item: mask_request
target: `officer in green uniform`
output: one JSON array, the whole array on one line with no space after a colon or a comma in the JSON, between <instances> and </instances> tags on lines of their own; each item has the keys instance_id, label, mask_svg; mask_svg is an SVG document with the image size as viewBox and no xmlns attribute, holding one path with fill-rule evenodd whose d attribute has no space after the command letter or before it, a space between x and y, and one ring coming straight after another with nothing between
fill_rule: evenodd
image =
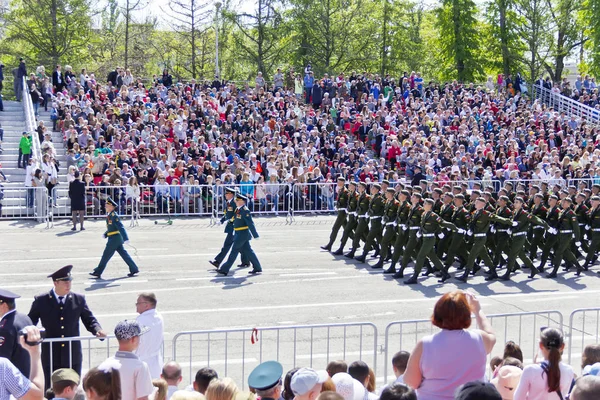
<instances>
[{"instance_id":1,"label":"officer in green uniform","mask_svg":"<svg viewBox=\"0 0 600 400\"><path fill-rule=\"evenodd\" d=\"M235 214L236 207L234 198L237 191L235 188L227 187L224 195L226 200L225 205L225 212L223 216L220 220L221 224L225 223L226 225L224 231L227 235L225 241L221 250L215 258L208 262L218 269L221 263L232 247L234 240L233 218ZM250 266L244 254L242 254L242 264L240 267L244 266L245 267Z\"/></svg>"},{"instance_id":2,"label":"officer in green uniform","mask_svg":"<svg viewBox=\"0 0 600 400\"><path fill-rule=\"evenodd\" d=\"M420 224L421 220L421 216L423 212L423 208L420 203L422 198L420 193L414 193L411 197L411 207L408 216L407 223L404 229L408 236L408 241L404 250L400 270L392 276L396 279L403 278L403 273L404 271L415 254L419 245L420 239L417 235L418 232L421 228ZM392 264L391 268L395 267L394 261L392 258Z\"/></svg>"},{"instance_id":3,"label":"officer in green uniform","mask_svg":"<svg viewBox=\"0 0 600 400\"><path fill-rule=\"evenodd\" d=\"M358 223L354 235L351 251L344 256L348 258L355 258L355 253L359 246L361 240L366 241L366 237L368 229L368 225L369 217L368 213L371 196L366 193L367 185L363 182L359 182L358 192L359 190L357 213Z\"/></svg>"},{"instance_id":4,"label":"officer in green uniform","mask_svg":"<svg viewBox=\"0 0 600 400\"><path fill-rule=\"evenodd\" d=\"M350 182L348 186L348 202L347 211L348 217L343 233L339 249L332 254L337 255L343 255L344 248L349 237L350 238L354 238L353 233L356 227L358 220L357 216L358 200L358 193L356 192L356 188L357 184L354 182Z\"/></svg>"},{"instance_id":5,"label":"officer in green uniform","mask_svg":"<svg viewBox=\"0 0 600 400\"><path fill-rule=\"evenodd\" d=\"M506 280L510 280L510 273L515 272L515 265L517 257L521 259L527 268L531 271L529 277L530 279L539 273L526 253L526 236L530 225L540 226L544 229L550 228L545 221L524 210L524 200L520 197L516 197L514 203L514 210L512 220L512 227L508 229L511 239L508 255L507 269L504 275L499 279ZM486 277L487 281L498 278L495 272Z\"/></svg>"},{"instance_id":6,"label":"officer in green uniform","mask_svg":"<svg viewBox=\"0 0 600 400\"><path fill-rule=\"evenodd\" d=\"M507 225L511 225L512 221L500 217L486 210L487 201L482 197L475 199L475 211L471 220L469 229L466 234L473 237L473 244L465 267L465 271L462 276L456 277L456 279L466 283L470 271L473 270L476 259L481 258L491 271L495 271L495 267L490 259L486 245L487 235L489 228L491 222L502 222Z\"/></svg>"},{"instance_id":7,"label":"officer in green uniform","mask_svg":"<svg viewBox=\"0 0 600 400\"><path fill-rule=\"evenodd\" d=\"M404 282L406 284L416 284L420 272L427 258L433 263L434 267L444 275L446 273L440 260L436 255L434 247L436 240L436 236L440 236L443 239L446 235L441 231L441 227L454 231L458 229L453 224L444 220L432 211L436 201L432 199L425 199L423 207L423 212L421 216L420 230L417 230L417 237L421 237L422 241L419 251L416 258L415 267L412 277Z\"/></svg>"},{"instance_id":8,"label":"officer in green uniform","mask_svg":"<svg viewBox=\"0 0 600 400\"><path fill-rule=\"evenodd\" d=\"M337 182L337 202L336 200L337 217L334 224L331 232L329 241L327 245L320 247L324 250L331 251L331 247L334 243L340 229L346 225L347 214L348 210L347 210L350 192L345 188L345 177L338 177Z\"/></svg>"},{"instance_id":9,"label":"officer in green uniform","mask_svg":"<svg viewBox=\"0 0 600 400\"><path fill-rule=\"evenodd\" d=\"M233 247L227 260L220 268L215 271L220 274L226 276L239 254L245 255L254 268L247 274L257 274L262 272L262 267L250 245L250 240L253 238L258 239L259 237L252 219L249 209L246 207L247 197L238 193L235 200L237 208L233 217L234 239Z\"/></svg>"},{"instance_id":10,"label":"officer in green uniform","mask_svg":"<svg viewBox=\"0 0 600 400\"><path fill-rule=\"evenodd\" d=\"M540 272L544 272L544 268L551 251L556 245L559 239L557 234L558 222L560 211L558 207L558 196L552 194L548 199L548 209L545 220L551 229L548 230L545 236L543 244L540 266L538 268Z\"/></svg>"},{"instance_id":11,"label":"officer in green uniform","mask_svg":"<svg viewBox=\"0 0 600 400\"><path fill-rule=\"evenodd\" d=\"M507 254L508 250L510 237L508 233L509 228L504 225L498 225L494 224L490 226L494 236L494 257L492 261L494 265L503 265L505 261L501 258L503 253ZM512 212L508 206L510 199L505 195L501 195L498 200L498 207L493 214L506 219L512 218Z\"/></svg>"},{"instance_id":12,"label":"officer in green uniform","mask_svg":"<svg viewBox=\"0 0 600 400\"><path fill-rule=\"evenodd\" d=\"M385 208L384 199L380 192L381 188L380 184L374 183L371 187L371 195L368 212L370 223L370 227L369 227L366 241L362 255L355 259L364 263L366 260L366 256L371 249L376 246L376 239L381 236L382 228L382 219L384 215ZM376 256L379 252L378 248L376 250Z\"/></svg>"},{"instance_id":13,"label":"officer in green uniform","mask_svg":"<svg viewBox=\"0 0 600 400\"><path fill-rule=\"evenodd\" d=\"M556 278L558 269L564 258L568 264L574 265L578 268L576 275L579 276L583 269L579 264L577 259L571 251L571 241L574 239L576 247L581 247L580 236L581 238L577 217L571 208L572 202L572 198L566 195L561 202L561 210L558 217L558 224L556 230L558 230L558 240L553 261L553 271L546 276L549 278Z\"/></svg>"},{"instance_id":14,"label":"officer in green uniform","mask_svg":"<svg viewBox=\"0 0 600 400\"><path fill-rule=\"evenodd\" d=\"M408 199L410 196L410 192L404 188L399 194L399 205L397 211L396 226L396 237L393 248L392 257L392 263L390 267L382 273L387 274L396 274L395 266L404 252L404 247L408 238L408 231L407 227L408 219L408 215L411 209L411 205Z\"/></svg>"},{"instance_id":15,"label":"officer in green uniform","mask_svg":"<svg viewBox=\"0 0 600 400\"><path fill-rule=\"evenodd\" d=\"M592 264L597 253L600 249L600 196L591 196L591 207L588 211L588 226L585 227L591 236L591 241L588 247L588 252L585 259L584 268L585 269L589 268Z\"/></svg>"},{"instance_id":16,"label":"officer in green uniform","mask_svg":"<svg viewBox=\"0 0 600 400\"><path fill-rule=\"evenodd\" d=\"M530 243L529 250L529 259L535 259L537 255L537 251L544 237L544 230L542 226L538 225L530 225L530 231L529 229L528 239ZM530 210L533 215L545 221L548 213L548 209L544 205L544 196L540 193L536 193L533 197L532 206Z\"/></svg>"},{"instance_id":17,"label":"officer in green uniform","mask_svg":"<svg viewBox=\"0 0 600 400\"><path fill-rule=\"evenodd\" d=\"M108 239L106 246L99 264L89 275L100 279L109 261L116 251L119 254L128 266L130 271L126 276L132 277L139 273L139 269L131 257L125 249L123 245L129 241L127 233L118 215L114 210L119 206L112 198L108 198L105 203L105 207L107 214L107 229L103 236Z\"/></svg>"},{"instance_id":18,"label":"officer in green uniform","mask_svg":"<svg viewBox=\"0 0 600 400\"><path fill-rule=\"evenodd\" d=\"M448 271L457 256L460 260L462 266L466 265L469 254L465 240L465 236L470 224L471 215L468 210L464 207L465 196L461 193L454 196L454 210L450 221L456 226L457 230L449 233L451 240L448 246L448 250L445 261L445 266L443 271L440 275L441 279L438 281L441 283L445 282L450 276Z\"/></svg>"},{"instance_id":19,"label":"officer in green uniform","mask_svg":"<svg viewBox=\"0 0 600 400\"><path fill-rule=\"evenodd\" d=\"M400 205L399 201L395 199L395 189L391 188L388 188L385 193L386 199L384 210L383 222L385 225L385 231L383 235L380 247L380 258L377 264L373 265L372 268L376 269L383 268L383 264L389 254L391 246L395 239L396 233L396 220L398 216L398 209Z\"/></svg>"},{"instance_id":20,"label":"officer in green uniform","mask_svg":"<svg viewBox=\"0 0 600 400\"><path fill-rule=\"evenodd\" d=\"M451 222L454 211L454 207L452 203L455 196L451 193L447 192L443 196L443 202L439 210L439 215L444 221ZM436 251L437 256L441 259L447 251L449 245L452 240L453 236L450 231L446 230L444 232L445 234L443 238L438 241Z\"/></svg>"}]
</instances>

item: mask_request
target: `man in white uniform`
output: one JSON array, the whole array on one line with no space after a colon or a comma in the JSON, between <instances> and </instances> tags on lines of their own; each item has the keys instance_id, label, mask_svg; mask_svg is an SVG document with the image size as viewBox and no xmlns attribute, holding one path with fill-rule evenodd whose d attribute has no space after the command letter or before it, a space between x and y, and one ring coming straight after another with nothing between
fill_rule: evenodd
<instances>
[{"instance_id":1,"label":"man in white uniform","mask_svg":"<svg viewBox=\"0 0 600 400\"><path fill-rule=\"evenodd\" d=\"M140 337L140 344L136 352L137 356L143 361L147 363L152 379L159 379L164 364L163 357L163 346L164 332L163 317L156 311L157 301L155 293L140 293L136 303L136 310L139 315L136 319L140 326L149 328L148 332Z\"/></svg>"}]
</instances>

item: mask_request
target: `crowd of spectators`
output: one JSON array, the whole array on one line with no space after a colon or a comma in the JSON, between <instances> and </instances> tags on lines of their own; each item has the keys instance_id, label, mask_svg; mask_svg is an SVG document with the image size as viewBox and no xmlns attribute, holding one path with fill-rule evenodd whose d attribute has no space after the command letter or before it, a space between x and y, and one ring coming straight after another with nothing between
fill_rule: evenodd
<instances>
[{"instance_id":1,"label":"crowd of spectators","mask_svg":"<svg viewBox=\"0 0 600 400\"><path fill-rule=\"evenodd\" d=\"M43 67L32 78L45 95L39 98L51 109L52 128L40 123L38 132L43 152L50 160L46 167L48 189L52 188L51 178L59 166L52 160L57 152L49 130L62 131L67 152L67 165L59 168L78 169L89 188L88 206L95 208L108 193L93 186L120 186L116 194L124 205L147 197L159 206L170 210L204 212L222 184L241 184L243 193L251 197L250 209L276 211L294 195L294 208L333 210L334 184L338 176L361 181L392 181L422 179L441 182L472 180L534 179L538 181L581 179L600 181L600 128L576 117L556 112L523 93L519 76L478 85L471 84L426 82L419 73L406 73L398 78L364 72L317 77L310 67L306 67L303 74L278 70L271 84L259 73L253 86L220 80L176 82L167 70L149 82L132 76L130 71L117 67L105 80L83 69L78 77L68 65L65 73L57 66L50 84ZM586 78L581 84L590 100L597 103L597 89L593 80ZM176 187L150 190L146 196L137 186L157 185ZM125 186L135 186L127 195Z\"/></svg>"},{"instance_id":2,"label":"crowd of spectators","mask_svg":"<svg viewBox=\"0 0 600 400\"><path fill-rule=\"evenodd\" d=\"M537 84L551 91L551 92L563 95L590 107L600 109L600 100L598 94L599 88L595 78L588 75L583 76L579 75L573 84L566 78L559 82L553 83L549 77L536 81Z\"/></svg>"},{"instance_id":3,"label":"crowd of spectators","mask_svg":"<svg viewBox=\"0 0 600 400\"><path fill-rule=\"evenodd\" d=\"M307 368L294 368L274 379L275 384L266 388L253 388L248 380L249 392L239 390L242 383L227 377L219 377L218 372L210 367L199 368L189 387L183 384L182 368L176 361L169 361L155 371L153 362L142 361L145 356L139 352L144 335L157 335L153 330L162 329L162 325L144 326L137 321L127 320L118 323L114 331L119 347L115 355L88 371L81 380L75 371L65 368L54 371L45 397L49 399L129 400L134 399L174 400L187 399L226 400L253 400L257 398L279 400L439 400L447 399L468 400L552 400L557 399L588 400L600 398L600 345L587 345L582 355L581 376L576 375L572 367L562 361L565 344L562 332L553 328L542 328L539 339L539 349L532 362L525 362L520 346L512 341L505 344L502 356L493 357L488 365L487 359L496 344L496 335L476 296L460 290L444 294L436 303L431 319L438 332L422 338L411 352L400 351L394 355L391 361L395 378L390 384L378 388L374 370L365 361L331 361L322 372ZM39 347L21 340L21 345L30 353L31 365L29 380L7 359L0 358L0 400L8 399L9 394L22 399L43 399L44 376L42 372ZM34 327L28 327L29 340L39 339L39 331ZM471 328L471 314L475 315L476 329Z\"/></svg>"}]
</instances>

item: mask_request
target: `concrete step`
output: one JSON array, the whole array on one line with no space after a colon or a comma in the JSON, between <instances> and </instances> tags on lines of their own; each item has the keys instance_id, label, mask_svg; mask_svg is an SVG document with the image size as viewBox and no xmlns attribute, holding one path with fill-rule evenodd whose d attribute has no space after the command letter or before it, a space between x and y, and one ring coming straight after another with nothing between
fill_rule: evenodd
<instances>
[{"instance_id":1,"label":"concrete step","mask_svg":"<svg viewBox=\"0 0 600 400\"><path fill-rule=\"evenodd\" d=\"M13 219L21 219L25 218L32 219L38 219L39 223L45 221L46 215L40 217L36 209L31 208L25 209L19 206L2 206L1 211L0 218ZM42 214L46 214L43 211Z\"/></svg>"}]
</instances>

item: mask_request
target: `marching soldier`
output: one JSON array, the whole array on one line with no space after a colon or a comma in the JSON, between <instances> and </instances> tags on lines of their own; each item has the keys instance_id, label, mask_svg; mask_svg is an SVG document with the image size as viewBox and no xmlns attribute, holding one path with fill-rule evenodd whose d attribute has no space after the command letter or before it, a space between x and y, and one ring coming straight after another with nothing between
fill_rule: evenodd
<instances>
[{"instance_id":1,"label":"marching soldier","mask_svg":"<svg viewBox=\"0 0 600 400\"><path fill-rule=\"evenodd\" d=\"M337 255L343 255L344 248L349 237L350 238L354 238L353 233L355 229L358 222L357 214L358 202L358 194L356 191L356 182L350 182L348 186L348 205L347 209L348 219L344 228L342 237L339 249L332 254Z\"/></svg>"},{"instance_id":2,"label":"marching soldier","mask_svg":"<svg viewBox=\"0 0 600 400\"><path fill-rule=\"evenodd\" d=\"M359 182L358 192L359 190L357 214L358 221L356 229L354 233L353 241L351 251L344 256L348 258L354 258L355 253L359 246L361 240L365 241L368 228L368 213L371 196L366 193L367 185L363 182Z\"/></svg>"},{"instance_id":3,"label":"marching soldier","mask_svg":"<svg viewBox=\"0 0 600 400\"><path fill-rule=\"evenodd\" d=\"M252 264L253 269L247 273L253 275L262 273L262 268L256 255L250 245L250 240L253 238L258 239L259 237L252 219L249 209L246 207L247 197L238 193L235 200L237 208L233 218L234 240L233 247L227 260L216 272L222 275L226 276L239 254L241 254Z\"/></svg>"},{"instance_id":4,"label":"marching soldier","mask_svg":"<svg viewBox=\"0 0 600 400\"><path fill-rule=\"evenodd\" d=\"M521 259L525 265L531 272L528 278L532 279L539 272L532 263L531 259L527 256L525 247L527 234L529 225L540 226L545 229L549 228L546 222L539 218L531 214L524 211L524 200L520 197L516 197L514 203L514 209L512 227L509 231L512 240L510 244L507 263L507 269L505 273L501 278L503 280L510 280L510 273L515 272L515 265L517 257ZM492 280L498 278L495 272L489 275L485 280Z\"/></svg>"},{"instance_id":5,"label":"marching soldier","mask_svg":"<svg viewBox=\"0 0 600 400\"><path fill-rule=\"evenodd\" d=\"M573 210L577 217L579 228L581 232L581 239L582 245L580 249L587 253L589 250L587 242L583 237L588 231L585 227L589 225L588 214L589 209L586 204L586 195L582 192L574 196L576 205ZM582 257L580 250L573 245L570 249L577 258Z\"/></svg>"},{"instance_id":6,"label":"marching soldier","mask_svg":"<svg viewBox=\"0 0 600 400\"><path fill-rule=\"evenodd\" d=\"M588 231L591 236L591 242L588 247L588 253L587 253L584 265L584 269L589 268L592 264L598 251L600 251L600 196L591 196L591 207L588 211L588 226L586 226L586 230Z\"/></svg>"},{"instance_id":7,"label":"marching soldier","mask_svg":"<svg viewBox=\"0 0 600 400\"><path fill-rule=\"evenodd\" d=\"M558 230L558 239L553 261L553 271L546 276L549 278L556 278L558 269L564 258L569 265L574 265L578 268L576 274L578 277L583 269L579 264L576 258L570 248L572 239L575 239L575 246L579 248L581 245L580 238L581 236L577 217L571 208L572 202L572 198L566 195L561 202L561 210L558 217L558 224L554 231Z\"/></svg>"},{"instance_id":8,"label":"marching soldier","mask_svg":"<svg viewBox=\"0 0 600 400\"><path fill-rule=\"evenodd\" d=\"M25 327L33 325L32 320L26 315L16 311L15 299L19 298L20 296L9 291L0 289L0 356L9 359L25 377L29 377L30 371L30 354L19 344L19 334Z\"/></svg>"},{"instance_id":9,"label":"marching soldier","mask_svg":"<svg viewBox=\"0 0 600 400\"><path fill-rule=\"evenodd\" d=\"M380 193L381 188L380 184L376 183L371 186L371 195L368 213L370 221L370 226L365 244L363 250L363 254L355 259L363 263L366 261L366 257L371 248L376 247L375 241L381 236L382 228L382 219L384 215L385 204L382 196ZM380 249L377 246L375 253L376 257L379 253Z\"/></svg>"},{"instance_id":10,"label":"marching soldier","mask_svg":"<svg viewBox=\"0 0 600 400\"><path fill-rule=\"evenodd\" d=\"M495 247L494 252L493 265L503 265L504 261L502 258L502 254L508 252L509 242L510 237L508 233L508 228L505 226L498 226L495 223L491 226L491 230L494 235L494 241ZM499 197L498 202L498 207L494 214L500 217L507 219L512 218L512 212L508 206L509 198L504 195Z\"/></svg>"},{"instance_id":11,"label":"marching soldier","mask_svg":"<svg viewBox=\"0 0 600 400\"><path fill-rule=\"evenodd\" d=\"M454 207L452 204L454 197L455 196L451 193L448 192L443 195L443 203L440 208L439 213L440 218L447 222L451 222L454 211ZM438 241L437 246L436 252L437 256L441 259L446 252L451 241L453 237L450 230L443 229L444 237Z\"/></svg>"},{"instance_id":12,"label":"marching soldier","mask_svg":"<svg viewBox=\"0 0 600 400\"><path fill-rule=\"evenodd\" d=\"M414 193L411 197L411 207L408 214L407 223L403 228L408 234L408 241L403 253L400 270L393 275L394 279L404 278L403 273L414 254L419 244L419 238L417 234L420 228L421 217L423 212L423 208L420 204L422 198L420 193ZM395 268L394 260L392 258L392 264L390 269Z\"/></svg>"},{"instance_id":13,"label":"marching soldier","mask_svg":"<svg viewBox=\"0 0 600 400\"><path fill-rule=\"evenodd\" d=\"M475 212L472 217L467 235L473 237L473 245L471 249L463 275L455 278L466 283L469 273L473 270L476 259L481 258L491 271L495 271L495 267L490 259L486 245L487 235L489 228L491 222L502 222L509 226L512 222L496 215L485 210L487 203L484 198L481 197L475 200Z\"/></svg>"},{"instance_id":14,"label":"marching soldier","mask_svg":"<svg viewBox=\"0 0 600 400\"><path fill-rule=\"evenodd\" d=\"M390 267L382 273L387 274L396 274L395 266L404 252L404 246L408 237L408 231L407 227L408 221L408 216L411 209L411 205L408 200L410 194L408 190L404 189L399 192L399 203L396 220L397 226L396 233L396 237L393 248L392 257L392 263ZM381 262L385 262L385 258L379 261Z\"/></svg>"},{"instance_id":15,"label":"marching soldier","mask_svg":"<svg viewBox=\"0 0 600 400\"><path fill-rule=\"evenodd\" d=\"M337 216L331 232L329 241L327 245L320 247L324 250L331 251L331 247L334 243L340 229L346 226L347 212L348 205L350 193L345 187L345 178L339 176L337 180L337 186L338 194L336 205L337 212Z\"/></svg>"},{"instance_id":16,"label":"marching soldier","mask_svg":"<svg viewBox=\"0 0 600 400\"><path fill-rule=\"evenodd\" d=\"M236 206L234 198L237 191L235 188L227 187L224 195L226 200L225 205L225 212L223 216L220 220L221 224L226 223L224 231L227 235L225 241L221 250L215 258L208 262L218 269L220 264L227 255L231 248L234 242L234 236L233 219L235 215ZM242 263L239 267L245 267L249 266L245 254L242 254Z\"/></svg>"},{"instance_id":17,"label":"marching soldier","mask_svg":"<svg viewBox=\"0 0 600 400\"><path fill-rule=\"evenodd\" d=\"M456 256L460 258L461 265L465 266L469 255L465 239L465 235L469 227L471 215L463 205L465 199L463 194L459 192L454 198L454 203L455 207L450 221L456 226L457 230L449 233L451 240L448 247L448 251L446 257L444 269L440 275L441 279L438 281L441 283L445 282L450 276L448 273L449 268L453 263Z\"/></svg>"},{"instance_id":18,"label":"marching soldier","mask_svg":"<svg viewBox=\"0 0 600 400\"><path fill-rule=\"evenodd\" d=\"M108 239L106 246L99 264L89 275L101 280L101 275L115 252L118 252L129 268L128 277L133 277L139 273L139 269L131 257L125 249L123 245L129 241L127 233L118 215L114 210L119 206L113 199L108 198L105 205L107 216L107 229L103 236Z\"/></svg>"},{"instance_id":19,"label":"marching soldier","mask_svg":"<svg viewBox=\"0 0 600 400\"><path fill-rule=\"evenodd\" d=\"M81 343L77 341L68 341L68 338L80 336L79 321L81 320L86 329L96 337L105 338L106 334L89 308L84 296L71 292L72 271L73 265L68 265L48 276L53 280L54 288L48 292L35 297L28 315L34 325L41 321L41 325L46 329L46 338L65 338L65 343L42 343L42 363L46 380L46 387L49 387L50 379L52 372L61 368L71 368L81 375L82 359Z\"/></svg>"},{"instance_id":20,"label":"marching soldier","mask_svg":"<svg viewBox=\"0 0 600 400\"><path fill-rule=\"evenodd\" d=\"M558 203L558 198L555 194L548 197L548 203L549 207L546 216L545 220L552 229L548 229L547 234L545 235L540 264L539 269L540 272L544 272L544 268L550 254L550 252L556 245L559 239L557 234L558 222L560 211L557 205Z\"/></svg>"},{"instance_id":21,"label":"marching soldier","mask_svg":"<svg viewBox=\"0 0 600 400\"><path fill-rule=\"evenodd\" d=\"M434 199L425 199L420 224L420 230L417 230L417 237L422 237L422 242L416 259L414 271L412 277L404 282L406 284L416 284L420 272L427 258L431 261L436 269L442 273L443 277L447 274L444 270L443 266L436 254L434 247L436 239L436 235L440 235L442 239L445 236L443 232L440 232L440 228L443 227L453 231L457 229L452 223L445 221L432 211L435 203Z\"/></svg>"},{"instance_id":22,"label":"marching soldier","mask_svg":"<svg viewBox=\"0 0 600 400\"><path fill-rule=\"evenodd\" d=\"M540 225L531 225L530 223L530 228L528 238L530 242L529 253L529 258L534 260L537 255L538 248L544 237L544 228ZM533 205L530 209L532 215L545 221L548 213L548 209L543 205L544 196L540 193L536 193L533 197Z\"/></svg>"},{"instance_id":23,"label":"marching soldier","mask_svg":"<svg viewBox=\"0 0 600 400\"><path fill-rule=\"evenodd\" d=\"M372 268L376 269L383 268L383 265L390 251L391 246L395 239L396 231L396 220L398 216L398 209L400 205L399 201L395 199L395 190L392 188L388 188L385 193L386 199L384 210L384 217L383 221L385 225L385 231L383 235L380 247L380 258L377 264L373 265Z\"/></svg>"}]
</instances>

